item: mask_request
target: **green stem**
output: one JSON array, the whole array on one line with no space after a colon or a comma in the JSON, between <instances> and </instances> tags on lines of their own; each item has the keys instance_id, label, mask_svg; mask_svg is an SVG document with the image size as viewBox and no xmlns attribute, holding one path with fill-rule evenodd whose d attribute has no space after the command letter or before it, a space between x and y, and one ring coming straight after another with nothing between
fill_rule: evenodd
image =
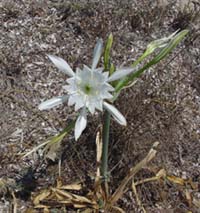
<instances>
[{"instance_id":1,"label":"green stem","mask_svg":"<svg viewBox=\"0 0 200 213\"><path fill-rule=\"evenodd\" d=\"M102 137L103 141L103 149L102 153L101 168L101 176L103 177L103 181L106 182L107 182L108 172L108 154L109 138L110 122L110 113L107 111L106 110L104 114L103 127L103 133Z\"/></svg>"}]
</instances>

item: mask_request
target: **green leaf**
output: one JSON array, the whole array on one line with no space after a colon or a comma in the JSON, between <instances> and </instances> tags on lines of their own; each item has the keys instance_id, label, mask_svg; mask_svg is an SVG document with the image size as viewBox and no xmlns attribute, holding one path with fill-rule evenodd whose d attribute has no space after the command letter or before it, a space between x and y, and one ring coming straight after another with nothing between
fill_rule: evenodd
<instances>
[{"instance_id":1,"label":"green leaf","mask_svg":"<svg viewBox=\"0 0 200 213\"><path fill-rule=\"evenodd\" d=\"M113 41L113 37L112 33L111 33L108 38L106 44L104 55L104 66L105 70L109 70L110 64L110 52L112 45Z\"/></svg>"},{"instance_id":2,"label":"green leaf","mask_svg":"<svg viewBox=\"0 0 200 213\"><path fill-rule=\"evenodd\" d=\"M140 77L143 72L152 66L156 64L168 55L182 40L188 33L190 31L186 30L183 30L174 36L173 39L170 40L168 44L163 47L160 51L151 61L146 64L140 69L133 73L129 76L125 78L118 82L118 83L115 88L116 97L117 97L117 93L119 93L121 89L126 86L130 83L132 83L135 79L136 78ZM135 66L135 63L132 64Z\"/></svg>"},{"instance_id":3,"label":"green leaf","mask_svg":"<svg viewBox=\"0 0 200 213\"><path fill-rule=\"evenodd\" d=\"M111 62L109 72L111 76L114 72L115 70L115 67L113 63L112 64Z\"/></svg>"},{"instance_id":4,"label":"green leaf","mask_svg":"<svg viewBox=\"0 0 200 213\"><path fill-rule=\"evenodd\" d=\"M169 42L169 43L165 48L161 49L160 53L155 57L154 58L151 62L152 64L153 65L157 63L161 60L177 46L187 34L188 34L189 30L184 30L180 32Z\"/></svg>"},{"instance_id":5,"label":"green leaf","mask_svg":"<svg viewBox=\"0 0 200 213\"><path fill-rule=\"evenodd\" d=\"M168 45L169 41L173 39L177 33L178 30L176 31L170 35L170 36L159 39L153 41L148 44L146 49L145 52L131 65L134 67L140 63L142 61L156 50L164 47L167 45Z\"/></svg>"},{"instance_id":6,"label":"green leaf","mask_svg":"<svg viewBox=\"0 0 200 213\"><path fill-rule=\"evenodd\" d=\"M52 144L61 142L66 135L73 129L75 125L75 121L72 121L66 128L57 135L52 137L46 141L34 148L23 156L23 158L24 158L36 151L44 146L48 145L52 145Z\"/></svg>"}]
</instances>

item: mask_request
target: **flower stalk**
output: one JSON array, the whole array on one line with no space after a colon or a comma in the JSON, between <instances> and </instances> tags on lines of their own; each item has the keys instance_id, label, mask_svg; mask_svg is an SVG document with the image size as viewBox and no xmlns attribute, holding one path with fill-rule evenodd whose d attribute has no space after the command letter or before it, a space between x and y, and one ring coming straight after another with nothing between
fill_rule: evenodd
<instances>
[{"instance_id":1,"label":"flower stalk","mask_svg":"<svg viewBox=\"0 0 200 213\"><path fill-rule=\"evenodd\" d=\"M107 182L108 178L108 150L109 142L110 126L110 116L111 116L109 112L106 110L104 114L103 123L103 131L102 135L103 145L101 165L101 175L104 182Z\"/></svg>"},{"instance_id":2,"label":"flower stalk","mask_svg":"<svg viewBox=\"0 0 200 213\"><path fill-rule=\"evenodd\" d=\"M103 143L102 150L101 169L102 170L100 170L103 183L107 184L108 180L108 151L109 143L110 125L110 121L111 115L109 111L107 110L105 110L103 117L103 124L102 137ZM109 70L109 74L112 75L114 71L114 65L112 64L110 64L110 52L112 45L113 41L113 37L112 34L110 34L107 40L107 41L104 54L104 68L105 70Z\"/></svg>"}]
</instances>

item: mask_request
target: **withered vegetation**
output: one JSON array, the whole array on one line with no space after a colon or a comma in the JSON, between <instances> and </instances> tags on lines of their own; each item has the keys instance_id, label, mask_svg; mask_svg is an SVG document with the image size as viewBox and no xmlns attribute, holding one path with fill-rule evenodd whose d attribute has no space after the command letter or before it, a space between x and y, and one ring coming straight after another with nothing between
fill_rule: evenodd
<instances>
[{"instance_id":1,"label":"withered vegetation","mask_svg":"<svg viewBox=\"0 0 200 213\"><path fill-rule=\"evenodd\" d=\"M50 0L1 0L0 5L0 151L0 211L13 208L17 208L19 212L24 212L33 205L31 198L32 193L37 193L55 184L58 174L58 160L54 162L43 157L40 151L22 160L22 154L30 150L65 128L68 122L74 118L75 114L72 107L63 106L47 111L39 111L37 107L41 101L64 93L62 86L67 78L55 68L45 55L50 53L62 57L74 68L91 63L93 47L97 38L101 37L105 40L111 31L114 37L114 44L112 54L112 60L117 65L130 65L137 57L141 55L150 41L170 34L176 30L186 28L190 30L189 36L177 47L175 51L158 65L149 70L136 82L134 86L123 91L116 104L119 109L127 117L128 125L125 129L112 122L109 160L110 176L110 189L113 193L131 168L144 158L155 141L160 143L157 155L151 163L137 174L134 179L134 183L147 178L153 177L163 168L171 178L164 178L160 181L147 181L137 186L137 195L147 212L163 212L170 209L175 212L198 212L200 195L199 188L195 184L200 182L200 52L200 25L199 14L200 6L198 1L164 0L105 0L101 1L71 0L56 1ZM65 185L79 181L84 182L85 186L82 195L92 187L96 170L96 150L95 139L102 118L98 115L89 119L89 125L78 142L74 140L73 133L64 139L62 143L62 148L57 154L58 159L62 159L61 174ZM139 212L139 206L133 190L130 185L123 196L118 202L118 206L126 212ZM63 212L75 212L74 210L64 209Z\"/></svg>"}]
</instances>

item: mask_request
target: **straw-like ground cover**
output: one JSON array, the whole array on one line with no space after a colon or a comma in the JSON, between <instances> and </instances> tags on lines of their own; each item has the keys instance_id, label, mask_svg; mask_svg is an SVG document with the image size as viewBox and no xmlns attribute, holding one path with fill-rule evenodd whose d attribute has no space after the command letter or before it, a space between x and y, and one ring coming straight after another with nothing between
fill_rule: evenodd
<instances>
[{"instance_id":1,"label":"straw-like ground cover","mask_svg":"<svg viewBox=\"0 0 200 213\"><path fill-rule=\"evenodd\" d=\"M58 173L58 161L45 160L39 151L22 160L21 155L43 142L50 136L54 135L64 128L68 120L73 119L75 115L72 108L64 105L49 111L38 111L38 104L49 98L63 94L62 86L67 77L59 72L48 59L46 54L58 55L66 60L73 69L82 65L91 63L93 47L98 37L106 39L111 31L114 37L114 44L112 54L112 59L116 64L129 65L139 56L143 53L147 44L151 41L168 35L178 29L190 29L189 35L168 58L149 70L136 82L134 86L123 91L121 96L115 104L126 117L128 124L126 128L120 126L112 122L109 160L110 178L110 190L114 191L131 168L144 158L155 141L159 142L158 154L149 165L137 174L135 181L154 176L160 169L164 169L172 177L178 177L185 180L190 180L195 186L187 184L183 186L177 181L165 180L145 183L137 187L138 196L147 212L174 212L185 212L189 211L198 212L198 203L194 204L190 199L200 199L199 189L196 185L200 180L200 101L200 72L199 1L176 1L166 0L148 1L144 0L120 1L87 1L13 0L1 0L0 5L0 151L0 166L1 190L0 212L12 207L13 197L8 191L14 191L17 199L17 205L18 212L23 212L32 205L30 193L39 193L41 189L47 188L55 183ZM97 116L88 119L88 125L80 139L75 143L73 132L63 140L61 149L57 152L57 157L62 159L61 174L65 183L71 183L75 181L82 181L86 186L86 191L92 184L96 169L95 139L102 118ZM140 212L131 185L117 204L126 212ZM69 209L65 212L77 212Z\"/></svg>"}]
</instances>

